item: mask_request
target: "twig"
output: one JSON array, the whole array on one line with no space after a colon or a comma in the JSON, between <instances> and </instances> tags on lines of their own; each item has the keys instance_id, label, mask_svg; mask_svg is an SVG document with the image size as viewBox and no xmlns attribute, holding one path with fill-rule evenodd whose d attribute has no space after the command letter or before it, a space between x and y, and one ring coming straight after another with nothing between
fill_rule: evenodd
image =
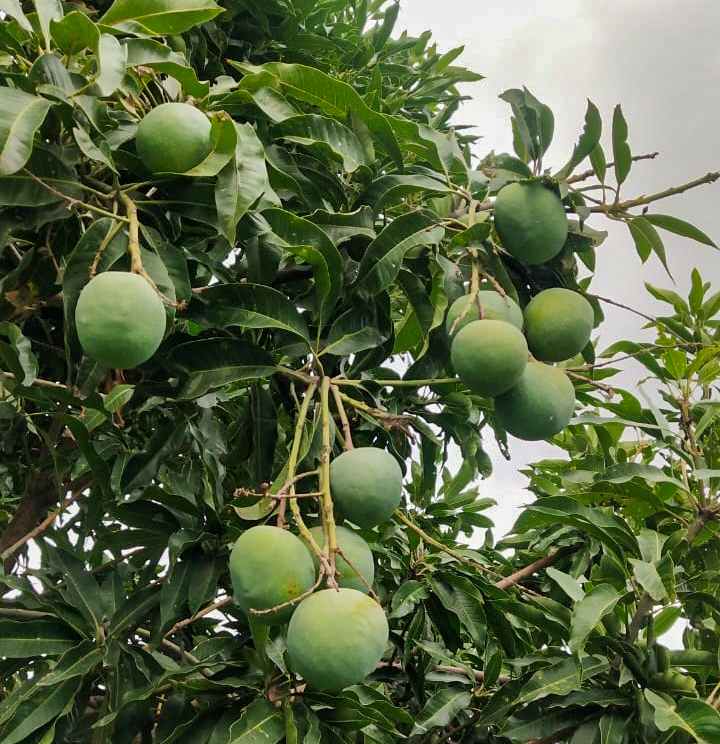
<instances>
[{"instance_id":1,"label":"twig","mask_svg":"<svg viewBox=\"0 0 720 744\"><path fill-rule=\"evenodd\" d=\"M0 561L4 561L9 556L13 554L22 547L29 541L44 531L59 515L62 511L75 502L86 489L86 486L83 487L73 493L54 511L49 516L33 529L19 539L0 554Z\"/></svg>"},{"instance_id":2,"label":"twig","mask_svg":"<svg viewBox=\"0 0 720 744\"><path fill-rule=\"evenodd\" d=\"M585 376L579 374L568 369L565 369L565 374L571 378L576 379L600 390L610 399L614 396L615 390L610 386L591 379Z\"/></svg>"},{"instance_id":3,"label":"twig","mask_svg":"<svg viewBox=\"0 0 720 744\"><path fill-rule=\"evenodd\" d=\"M339 389L336 384L332 384L330 388L332 393L338 415L340 419L343 430L344 444L344 450L346 451L354 449L350 425L349 422Z\"/></svg>"},{"instance_id":4,"label":"twig","mask_svg":"<svg viewBox=\"0 0 720 744\"><path fill-rule=\"evenodd\" d=\"M23 171L39 184L52 193L67 202L69 207L81 206L89 211L124 222L129 224L130 220L114 213L87 203L61 192L35 175L28 169L24 167Z\"/></svg>"},{"instance_id":5,"label":"twig","mask_svg":"<svg viewBox=\"0 0 720 744\"><path fill-rule=\"evenodd\" d=\"M564 184L570 184L587 179L595 175L594 169L589 169L578 174L571 176L564 180ZM638 155L631 158L634 163L642 160L653 159L659 155L659 152L653 152L653 153ZM609 169L613 167L615 163L611 162L605 166Z\"/></svg>"},{"instance_id":6,"label":"twig","mask_svg":"<svg viewBox=\"0 0 720 744\"><path fill-rule=\"evenodd\" d=\"M503 590L515 585L527 578L540 569L550 566L558 562L562 558L575 552L579 549L580 544L577 545L564 547L551 554L540 559L495 583L495 587Z\"/></svg>"},{"instance_id":7,"label":"twig","mask_svg":"<svg viewBox=\"0 0 720 744\"><path fill-rule=\"evenodd\" d=\"M596 212L608 214L622 214L635 207L649 204L656 201L664 199L671 196L683 193L698 186L713 183L720 178L720 172L711 172L703 176L676 187L672 187L648 196L643 196L622 202L594 206L589 208L589 212Z\"/></svg>"},{"instance_id":8,"label":"twig","mask_svg":"<svg viewBox=\"0 0 720 744\"><path fill-rule=\"evenodd\" d=\"M320 585L325 575L325 570L321 566L321 570L318 572L318 576L313 586L304 592L284 602L267 609L261 609L249 608L250 613L254 615L263 615L275 612L299 602L314 592Z\"/></svg>"},{"instance_id":9,"label":"twig","mask_svg":"<svg viewBox=\"0 0 720 744\"><path fill-rule=\"evenodd\" d=\"M197 620L213 611L218 609L232 602L232 597L228 596L198 611L192 616L178 622L169 629L164 635L166 637L172 635L179 630L191 624Z\"/></svg>"},{"instance_id":10,"label":"twig","mask_svg":"<svg viewBox=\"0 0 720 744\"><path fill-rule=\"evenodd\" d=\"M67 390L68 388L66 385L52 381L39 378L35 378L32 384L35 385L47 387L63 389ZM19 382L15 374L11 372L3 371L2 374L5 377Z\"/></svg>"},{"instance_id":11,"label":"twig","mask_svg":"<svg viewBox=\"0 0 720 744\"><path fill-rule=\"evenodd\" d=\"M193 664L198 665L202 664L201 660L188 651L184 650L179 646L164 638L160 640L160 645L164 648L174 653L178 656L186 659ZM144 638L151 639L151 632L144 628L139 627L135 629L135 633ZM210 677L213 673L203 667L200 671L205 677ZM144 644L143 648L150 648L150 644Z\"/></svg>"}]
</instances>

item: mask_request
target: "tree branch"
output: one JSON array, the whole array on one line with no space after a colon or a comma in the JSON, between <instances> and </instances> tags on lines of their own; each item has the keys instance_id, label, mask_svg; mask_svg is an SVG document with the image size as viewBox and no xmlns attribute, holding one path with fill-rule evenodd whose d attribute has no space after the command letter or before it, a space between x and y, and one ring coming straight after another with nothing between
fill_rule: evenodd
<instances>
[{"instance_id":1,"label":"tree branch","mask_svg":"<svg viewBox=\"0 0 720 744\"><path fill-rule=\"evenodd\" d=\"M573 553L579 549L580 544L577 545L564 547L552 554L544 557L523 568L507 577L495 583L495 587L502 589L506 589L517 584L527 578L540 569L550 566L558 562L562 558Z\"/></svg>"}]
</instances>

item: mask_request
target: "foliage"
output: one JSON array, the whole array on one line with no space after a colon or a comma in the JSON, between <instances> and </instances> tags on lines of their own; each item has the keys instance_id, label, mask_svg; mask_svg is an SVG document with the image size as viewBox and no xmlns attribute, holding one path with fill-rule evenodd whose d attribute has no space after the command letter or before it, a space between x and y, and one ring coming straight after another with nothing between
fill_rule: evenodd
<instances>
[{"instance_id":1,"label":"foliage","mask_svg":"<svg viewBox=\"0 0 720 744\"><path fill-rule=\"evenodd\" d=\"M612 164L601 147L601 113L589 102L582 132L566 164L549 171L543 161L553 134L553 112L525 89L507 91L516 152L488 154L475 164L475 139L451 120L463 98L455 86L481 77L452 64L460 50L439 53L428 37L393 36L398 3L375 0L234 0L115 0L111 3L0 0L0 274L0 433L0 551L5 564L0 616L0 739L5 744L71 742L238 744L249 742L527 742L709 744L720 741L717 529L720 438L717 409L719 295L694 270L689 298L648 285L668 314L650 320L657 342L622 341L598 356L590 343L580 366L569 370L579 405L571 425L551 440L568 456L535 464L526 471L535 499L497 545L474 482L492 470L486 442L494 436L503 454L510 448L489 400L469 393L451 371L445 312L466 289L476 297L483 278L523 305L543 288L563 286L585 293L601 323L601 301L589 292L603 214L627 224L638 257L666 262L661 230L714 246L711 239L692 225L654 210L657 200L715 179L717 174L637 199L620 199L621 187L635 162L620 106L611 117ZM376 556L375 588L390 623L390 643L383 660L366 681L331 696L302 686L288 670L283 628L261 629L230 601L229 547L253 524L333 524L326 466L350 442L388 449L404 467L404 502L392 519L362 533ZM146 273L164 297L170 331L151 360L132 371L107 370L83 355L74 329L74 304L91 274L112 268ZM527 267L502 251L492 221L493 198L505 183L535 177L558 192L571 219L566 246L548 263ZM151 176L134 148L135 131L145 113L172 99L190 102L210 116L212 150L183 175ZM618 389L607 398L606 382L624 358L644 367L648 397ZM684 620L684 650L668 651L657 638Z\"/></svg>"}]
</instances>

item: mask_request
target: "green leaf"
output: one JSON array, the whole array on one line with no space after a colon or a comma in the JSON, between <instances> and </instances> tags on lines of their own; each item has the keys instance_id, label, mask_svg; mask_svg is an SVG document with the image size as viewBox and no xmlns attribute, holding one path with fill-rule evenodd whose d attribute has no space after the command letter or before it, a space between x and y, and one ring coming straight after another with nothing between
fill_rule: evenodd
<instances>
[{"instance_id":1,"label":"green leaf","mask_svg":"<svg viewBox=\"0 0 720 744\"><path fill-rule=\"evenodd\" d=\"M212 117L211 137L212 149L202 162L182 175L193 177L207 177L216 176L231 160L235 154L238 141L238 131L234 121L224 114L219 114Z\"/></svg>"},{"instance_id":2,"label":"green leaf","mask_svg":"<svg viewBox=\"0 0 720 744\"><path fill-rule=\"evenodd\" d=\"M546 570L547 575L556 582L569 598L576 602L581 600L585 597L585 593L577 579L550 566Z\"/></svg>"},{"instance_id":3,"label":"green leaf","mask_svg":"<svg viewBox=\"0 0 720 744\"><path fill-rule=\"evenodd\" d=\"M671 276L667 263L666 255L664 245L662 239L649 220L645 217L639 216L631 219L627 224L636 246L636 250L642 261L645 262L651 253L655 253L660 260L668 275Z\"/></svg>"},{"instance_id":4,"label":"green leaf","mask_svg":"<svg viewBox=\"0 0 720 744\"><path fill-rule=\"evenodd\" d=\"M246 381L271 375L275 369L274 361L264 350L245 341L225 338L209 338L181 344L173 348L168 361L184 375L184 383L177 395L179 399L189 399L201 397L210 389L227 385L235 382Z\"/></svg>"},{"instance_id":5,"label":"green leaf","mask_svg":"<svg viewBox=\"0 0 720 744\"><path fill-rule=\"evenodd\" d=\"M40 679L38 683L39 687L55 685L78 676L83 677L95 668L102 661L104 650L97 647L94 641L86 639L70 650L66 651L49 674Z\"/></svg>"},{"instance_id":6,"label":"green leaf","mask_svg":"<svg viewBox=\"0 0 720 744\"><path fill-rule=\"evenodd\" d=\"M388 203L399 200L407 195L420 192L433 193L448 193L453 189L441 179L426 175L406 174L401 175L390 174L382 176L371 183L358 197L357 204L366 204L372 206L375 213L379 214Z\"/></svg>"},{"instance_id":7,"label":"green leaf","mask_svg":"<svg viewBox=\"0 0 720 744\"><path fill-rule=\"evenodd\" d=\"M649 213L644 215L644 218L653 225L683 237L687 237L706 245L717 248L717 244L707 235L702 231L693 225L678 218L666 215Z\"/></svg>"},{"instance_id":8,"label":"green leaf","mask_svg":"<svg viewBox=\"0 0 720 744\"><path fill-rule=\"evenodd\" d=\"M400 270L405 255L412 247L424 245L428 246L437 244L443 238L445 230L429 212L413 212L398 217L385 227L367 249L361 260L355 286L356 290L368 295L374 295L386 289L396 278Z\"/></svg>"},{"instance_id":9,"label":"green leaf","mask_svg":"<svg viewBox=\"0 0 720 744\"><path fill-rule=\"evenodd\" d=\"M266 71L275 77L283 90L289 96L316 106L327 114L343 120L351 111L361 118L370 130L383 145L397 166L402 168L403 157L393 130L385 117L369 108L357 92L349 85L314 68L298 64L268 63L259 67L229 61L243 72L256 73Z\"/></svg>"},{"instance_id":10,"label":"green leaf","mask_svg":"<svg viewBox=\"0 0 720 744\"><path fill-rule=\"evenodd\" d=\"M53 619L37 618L31 622L0 619L0 657L11 658L20 658L44 655L55 655L76 647L79 641L77 634L60 621Z\"/></svg>"},{"instance_id":11,"label":"green leaf","mask_svg":"<svg viewBox=\"0 0 720 744\"><path fill-rule=\"evenodd\" d=\"M248 705L244 710L240 718L230 728L227 744L275 744L281 740L285 733L285 722L280 710L263 698L259 698Z\"/></svg>"},{"instance_id":12,"label":"green leaf","mask_svg":"<svg viewBox=\"0 0 720 744\"><path fill-rule=\"evenodd\" d=\"M607 164L604 152L602 146L598 143L589 156L592 167L598 179L601 183L604 183L607 170Z\"/></svg>"},{"instance_id":13,"label":"green leaf","mask_svg":"<svg viewBox=\"0 0 720 744\"><path fill-rule=\"evenodd\" d=\"M600 737L599 744L623 744L626 740L626 732L627 728L625 719L621 715L613 713L606 713L601 717L599 729Z\"/></svg>"},{"instance_id":14,"label":"green leaf","mask_svg":"<svg viewBox=\"0 0 720 744\"><path fill-rule=\"evenodd\" d=\"M74 55L87 48L95 50L98 46L100 33L97 27L84 12L76 10L69 13L59 21L51 21L50 30L53 40L59 49L67 55Z\"/></svg>"},{"instance_id":15,"label":"green leaf","mask_svg":"<svg viewBox=\"0 0 720 744\"><path fill-rule=\"evenodd\" d=\"M629 561L633 568L633 574L642 587L655 601L660 602L668 599L668 595L659 573L655 564L648 562L630 558Z\"/></svg>"},{"instance_id":16,"label":"green leaf","mask_svg":"<svg viewBox=\"0 0 720 744\"><path fill-rule=\"evenodd\" d=\"M619 104L614 108L612 123L612 144L615 175L618 187L625 181L629 173L632 163L631 150L627 143L628 131L628 127Z\"/></svg>"},{"instance_id":17,"label":"green leaf","mask_svg":"<svg viewBox=\"0 0 720 744\"><path fill-rule=\"evenodd\" d=\"M554 117L550 108L533 96L527 88L521 89L508 89L498 97L510 104L514 115L514 130L522 142L523 146L532 160L539 161L547 150L552 141L554 130Z\"/></svg>"},{"instance_id":18,"label":"green leaf","mask_svg":"<svg viewBox=\"0 0 720 744\"><path fill-rule=\"evenodd\" d=\"M80 559L63 549L57 548L51 552L51 560L60 570L63 575L65 586L59 590L68 603L75 607L93 627L99 628L103 615L103 611L97 582Z\"/></svg>"},{"instance_id":19,"label":"green leaf","mask_svg":"<svg viewBox=\"0 0 720 744\"><path fill-rule=\"evenodd\" d=\"M154 0L116 0L100 20L101 25L114 27L121 31L139 35L146 34L153 36L158 35L180 34L193 27L206 22L224 11L212 0L165 0L161 2Z\"/></svg>"},{"instance_id":20,"label":"green leaf","mask_svg":"<svg viewBox=\"0 0 720 744\"><path fill-rule=\"evenodd\" d=\"M53 103L43 98L31 95L15 88L1 87L2 107L0 111L0 176L9 175L15 173L24 167L31 155L35 133L43 122Z\"/></svg>"},{"instance_id":21,"label":"green leaf","mask_svg":"<svg viewBox=\"0 0 720 744\"><path fill-rule=\"evenodd\" d=\"M576 657L569 657L554 665L542 668L535 672L522 689L516 701L517 705L522 703L526 704L550 695L566 695L580 688L582 682L606 671L610 666L605 658L590 656L582 658L582 662Z\"/></svg>"},{"instance_id":22,"label":"green leaf","mask_svg":"<svg viewBox=\"0 0 720 744\"><path fill-rule=\"evenodd\" d=\"M179 82L186 93L197 98L204 98L210 90L210 84L206 81L200 81L195 70L182 55L174 52L165 45L151 39L141 38L128 38L121 41L127 51L126 67L133 67L143 66L171 76Z\"/></svg>"},{"instance_id":23,"label":"green leaf","mask_svg":"<svg viewBox=\"0 0 720 744\"><path fill-rule=\"evenodd\" d=\"M644 694L646 699L654 709L654 718L655 724L660 731L679 730L689 733L698 744L716 744L720 739L720 713L712 706L702 700L687 698L683 698L674 703L670 703L649 689L645 689Z\"/></svg>"},{"instance_id":24,"label":"green leaf","mask_svg":"<svg viewBox=\"0 0 720 744\"><path fill-rule=\"evenodd\" d=\"M582 600L576 603L572 615L569 643L570 650L580 655L593 629L599 624L603 617L612 611L622 595L610 584L600 584L591 589Z\"/></svg>"},{"instance_id":25,"label":"green leaf","mask_svg":"<svg viewBox=\"0 0 720 744\"><path fill-rule=\"evenodd\" d=\"M269 223L276 237L280 239L281 247L299 257L312 266L316 286L317 314L320 321L324 323L331 313L342 291L343 269L342 257L328 236L323 230L307 220L280 209L271 209L263 212L263 216Z\"/></svg>"},{"instance_id":26,"label":"green leaf","mask_svg":"<svg viewBox=\"0 0 720 744\"><path fill-rule=\"evenodd\" d=\"M563 496L543 498L527 507L517 520L513 528L514 534L522 534L542 524L567 524L591 535L607 546L624 562L627 558L628 551L633 555L640 554L636 538L625 522L617 516L598 509L584 506L579 501Z\"/></svg>"},{"instance_id":27,"label":"green leaf","mask_svg":"<svg viewBox=\"0 0 720 744\"><path fill-rule=\"evenodd\" d=\"M148 614L154 611L160 600L160 585L145 586L131 594L128 598L109 619L109 626L108 637L116 637L121 636L129 630L134 630L146 618Z\"/></svg>"},{"instance_id":28,"label":"green leaf","mask_svg":"<svg viewBox=\"0 0 720 744\"><path fill-rule=\"evenodd\" d=\"M654 466L641 463L626 462L616 464L611 466L595 476L596 481L603 481L611 483L625 483L636 477L644 480L650 483L670 483L682 490L687 490L683 482L664 473L661 468Z\"/></svg>"},{"instance_id":29,"label":"green leaf","mask_svg":"<svg viewBox=\"0 0 720 744\"><path fill-rule=\"evenodd\" d=\"M330 327L325 347L321 350L321 354L334 354L340 356L357 353L364 350L378 347L388 338L376 324L376 319L373 313L369 311L352 308L341 315L334 321Z\"/></svg>"},{"instance_id":30,"label":"green leaf","mask_svg":"<svg viewBox=\"0 0 720 744\"><path fill-rule=\"evenodd\" d=\"M221 231L231 245L235 243L236 229L239 222L246 213L270 187L265 160L265 151L251 124L247 123L240 124L236 122L237 142L234 156L219 172L214 192L215 202Z\"/></svg>"},{"instance_id":31,"label":"green leaf","mask_svg":"<svg viewBox=\"0 0 720 744\"><path fill-rule=\"evenodd\" d=\"M22 29L30 33L35 33L32 26L22 10L19 0L0 0L0 11L16 20Z\"/></svg>"},{"instance_id":32,"label":"green leaf","mask_svg":"<svg viewBox=\"0 0 720 744\"><path fill-rule=\"evenodd\" d=\"M74 678L49 688L38 688L31 698L20 704L16 710L15 714L0 731L0 738L4 744L21 744L27 741L30 735L44 725L71 708L82 683L82 678Z\"/></svg>"},{"instance_id":33,"label":"green leaf","mask_svg":"<svg viewBox=\"0 0 720 744\"><path fill-rule=\"evenodd\" d=\"M273 138L279 138L314 149L318 149L322 153L328 152L336 159L342 162L344 171L351 173L366 164L365 153L361 143L351 130L335 119L312 114L306 114L283 120L272 129Z\"/></svg>"},{"instance_id":34,"label":"green leaf","mask_svg":"<svg viewBox=\"0 0 720 744\"><path fill-rule=\"evenodd\" d=\"M225 328L235 326L250 328L277 328L298 336L309 343L309 333L304 319L298 312L295 304L279 291L265 285L248 283L231 283L212 285L200 293L195 294L189 308L183 315L196 323L202 328Z\"/></svg>"},{"instance_id":35,"label":"green leaf","mask_svg":"<svg viewBox=\"0 0 720 744\"><path fill-rule=\"evenodd\" d=\"M102 97L112 95L121 84L125 74L127 49L113 36L109 34L100 34L96 51L97 71L92 81Z\"/></svg>"},{"instance_id":36,"label":"green leaf","mask_svg":"<svg viewBox=\"0 0 720 744\"><path fill-rule=\"evenodd\" d=\"M599 112L596 106L589 99L588 101L583 131L574 147L573 152L569 160L562 169L555 174L555 178L560 181L568 177L576 166L581 163L586 156L590 155L599 143L602 131L602 120Z\"/></svg>"},{"instance_id":37,"label":"green leaf","mask_svg":"<svg viewBox=\"0 0 720 744\"><path fill-rule=\"evenodd\" d=\"M12 365L16 370L16 378L21 385L26 386L32 385L38 373L38 361L32 350L31 343L23 334L18 326L8 321L2 321L0 324L0 336L5 336L10 340L11 344L10 349L14 356L13 362L18 362ZM4 356L1 351L0 356Z\"/></svg>"},{"instance_id":38,"label":"green leaf","mask_svg":"<svg viewBox=\"0 0 720 744\"><path fill-rule=\"evenodd\" d=\"M60 20L63 16L63 8L60 0L33 0L37 15L38 20L45 43L46 49L50 50L50 43L51 39L50 28L51 22Z\"/></svg>"},{"instance_id":39,"label":"green leaf","mask_svg":"<svg viewBox=\"0 0 720 744\"><path fill-rule=\"evenodd\" d=\"M409 735L414 736L428 732L433 728L447 726L456 716L460 712L468 707L472 696L470 692L463 688L450 685L446 687L441 688L430 697L423 708L415 717L414 725Z\"/></svg>"}]
</instances>

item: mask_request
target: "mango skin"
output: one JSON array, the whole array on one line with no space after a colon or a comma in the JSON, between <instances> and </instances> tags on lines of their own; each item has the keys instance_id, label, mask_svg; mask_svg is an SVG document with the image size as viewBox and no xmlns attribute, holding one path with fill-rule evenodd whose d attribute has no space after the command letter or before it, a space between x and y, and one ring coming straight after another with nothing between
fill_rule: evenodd
<instances>
[{"instance_id":1,"label":"mango skin","mask_svg":"<svg viewBox=\"0 0 720 744\"><path fill-rule=\"evenodd\" d=\"M556 287L544 290L533 297L525 308L525 334L530 350L536 359L548 362L564 361L581 352L588 342L594 325L594 311L589 302L579 293L569 289Z\"/></svg>"},{"instance_id":2,"label":"mango skin","mask_svg":"<svg viewBox=\"0 0 720 744\"><path fill-rule=\"evenodd\" d=\"M400 503L402 492L402 471L394 457L384 450L373 447L360 447L342 453L330 462L330 488L333 500L343 516L360 527L371 528L389 518Z\"/></svg>"},{"instance_id":3,"label":"mango skin","mask_svg":"<svg viewBox=\"0 0 720 744\"><path fill-rule=\"evenodd\" d=\"M303 600L289 622L286 639L290 668L303 677L311 687L329 692L338 692L346 687L360 682L375 669L382 657L388 642L389 632L387 620L381 606L368 596L354 589L342 588L321 590Z\"/></svg>"},{"instance_id":4,"label":"mango skin","mask_svg":"<svg viewBox=\"0 0 720 744\"><path fill-rule=\"evenodd\" d=\"M267 614L253 614L250 609L265 610L277 606L308 591L315 584L315 568L306 546L302 540L288 531L269 525L258 525L248 529L237 539L231 551L229 567L235 601L249 618L262 625L276 625L286 622L300 604L296 603Z\"/></svg>"},{"instance_id":5,"label":"mango skin","mask_svg":"<svg viewBox=\"0 0 720 744\"><path fill-rule=\"evenodd\" d=\"M468 324L455 334L451 347L451 360L454 368L460 379L473 393L486 397L495 397L507 391L519 381L527 364L528 348L524 336L515 326L500 320L478 320Z\"/></svg>"},{"instance_id":6,"label":"mango skin","mask_svg":"<svg viewBox=\"0 0 720 744\"><path fill-rule=\"evenodd\" d=\"M531 265L545 263L559 253L567 239L568 223L564 207L560 198L555 192L538 182L521 181L510 183L499 190L494 206L494 216L495 228L503 247L508 253L524 263Z\"/></svg>"},{"instance_id":7,"label":"mango skin","mask_svg":"<svg viewBox=\"0 0 720 744\"><path fill-rule=\"evenodd\" d=\"M211 151L211 122L202 111L188 104L175 102L167 102L159 105L148 112L138 125L135 142L137 152L146 167L153 173L185 173L199 164Z\"/></svg>"},{"instance_id":8,"label":"mango skin","mask_svg":"<svg viewBox=\"0 0 720 744\"><path fill-rule=\"evenodd\" d=\"M573 414L575 401L574 387L562 369L532 360L527 365L519 383L502 395L495 399L495 413L499 422L507 432L523 440L534 441L548 438L562 431L568 424Z\"/></svg>"},{"instance_id":9,"label":"mango skin","mask_svg":"<svg viewBox=\"0 0 720 744\"><path fill-rule=\"evenodd\" d=\"M136 273L109 271L98 274L90 280L80 293L75 310L75 322L77 335L84 352L104 366L120 369L131 369L148 360L157 350L164 336L166 325L166 316L163 302L148 282Z\"/></svg>"},{"instance_id":10,"label":"mango skin","mask_svg":"<svg viewBox=\"0 0 720 744\"><path fill-rule=\"evenodd\" d=\"M345 527L337 525L336 530L336 537L338 546L352 566L363 576L368 585L372 586L375 568L372 552L363 538L355 532ZM336 569L342 576L336 576L337 583L342 588L351 588L364 593L368 593L368 588L353 569L339 554L336 558ZM324 533L322 525L310 528L310 532L318 546L322 549L324 542ZM316 572L319 570L320 560L308 545Z\"/></svg>"},{"instance_id":11,"label":"mango skin","mask_svg":"<svg viewBox=\"0 0 720 744\"><path fill-rule=\"evenodd\" d=\"M508 296L503 297L500 293L494 290L479 290L478 297L483 307L486 319L499 320L507 322L515 326L518 330L522 330L524 321L522 310L512 298ZM449 335L456 319L464 310L469 299L469 295L464 295L453 302L448 311L446 319L446 329ZM453 335L470 322L481 319L478 305L476 299L466 314L455 327Z\"/></svg>"}]
</instances>

